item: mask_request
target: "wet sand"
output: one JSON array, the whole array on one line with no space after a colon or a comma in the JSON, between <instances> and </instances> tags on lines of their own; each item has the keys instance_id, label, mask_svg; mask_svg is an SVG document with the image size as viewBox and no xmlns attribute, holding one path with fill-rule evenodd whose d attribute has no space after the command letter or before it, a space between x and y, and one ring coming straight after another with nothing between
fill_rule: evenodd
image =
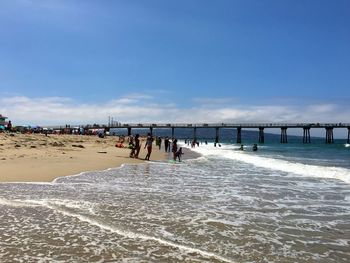
<instances>
[{"instance_id":1,"label":"wet sand","mask_svg":"<svg viewBox=\"0 0 350 263\"><path fill-rule=\"evenodd\" d=\"M130 149L114 147L119 137L111 137L99 138L96 136L74 135L50 135L46 136L42 134L12 134L0 133L0 182L50 182L58 177L77 174L85 171L102 170L109 168L117 167L125 163L139 163L146 162L142 159L146 156L145 143L145 138L142 138L142 144L139 159L129 158ZM169 160L170 155L154 146L150 160L155 161ZM125 141L124 146L128 145Z\"/></svg>"}]
</instances>

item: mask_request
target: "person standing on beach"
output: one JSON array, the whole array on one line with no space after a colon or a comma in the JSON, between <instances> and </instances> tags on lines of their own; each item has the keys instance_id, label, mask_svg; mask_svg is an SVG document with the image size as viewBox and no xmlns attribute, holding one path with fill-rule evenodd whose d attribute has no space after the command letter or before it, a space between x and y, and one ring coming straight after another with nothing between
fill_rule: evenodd
<instances>
[{"instance_id":1,"label":"person standing on beach","mask_svg":"<svg viewBox=\"0 0 350 263\"><path fill-rule=\"evenodd\" d=\"M173 159L175 161L176 161L176 157L177 147L177 139L174 139L172 145Z\"/></svg>"},{"instance_id":2,"label":"person standing on beach","mask_svg":"<svg viewBox=\"0 0 350 263\"><path fill-rule=\"evenodd\" d=\"M135 139L135 153L134 157L137 158L138 158L138 157L140 150L141 146L140 143L139 134L136 134Z\"/></svg>"},{"instance_id":3,"label":"person standing on beach","mask_svg":"<svg viewBox=\"0 0 350 263\"><path fill-rule=\"evenodd\" d=\"M11 120L10 120L7 125L7 129L9 132L12 131L12 124Z\"/></svg>"},{"instance_id":4,"label":"person standing on beach","mask_svg":"<svg viewBox=\"0 0 350 263\"><path fill-rule=\"evenodd\" d=\"M160 137L158 137L158 141L159 151L161 148L162 138Z\"/></svg>"},{"instance_id":5,"label":"person standing on beach","mask_svg":"<svg viewBox=\"0 0 350 263\"><path fill-rule=\"evenodd\" d=\"M151 156L152 148L153 138L149 132L146 140L146 143L144 148L148 147L147 148L147 154L145 158L145 160L149 160L150 156Z\"/></svg>"}]
</instances>

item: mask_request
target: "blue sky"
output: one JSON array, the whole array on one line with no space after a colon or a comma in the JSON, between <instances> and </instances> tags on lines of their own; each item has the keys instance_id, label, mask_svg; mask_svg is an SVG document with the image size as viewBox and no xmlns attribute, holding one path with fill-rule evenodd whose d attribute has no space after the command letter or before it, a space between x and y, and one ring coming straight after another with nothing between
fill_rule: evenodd
<instances>
[{"instance_id":1,"label":"blue sky","mask_svg":"<svg viewBox=\"0 0 350 263\"><path fill-rule=\"evenodd\" d=\"M23 124L106 123L109 115L122 122L288 122L350 122L350 73L350 1L344 0L329 1L321 0L220 0L216 1L196 0L114 0L1 0L0 5L0 113L10 117L14 123Z\"/></svg>"}]
</instances>

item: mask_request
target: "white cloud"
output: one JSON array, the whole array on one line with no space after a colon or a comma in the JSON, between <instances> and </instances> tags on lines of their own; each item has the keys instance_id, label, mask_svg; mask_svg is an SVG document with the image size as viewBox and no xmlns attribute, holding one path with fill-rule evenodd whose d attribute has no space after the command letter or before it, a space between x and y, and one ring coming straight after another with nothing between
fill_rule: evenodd
<instances>
[{"instance_id":1,"label":"white cloud","mask_svg":"<svg viewBox=\"0 0 350 263\"><path fill-rule=\"evenodd\" d=\"M192 100L196 103L201 104L208 106L212 106L226 104L230 103L237 102L237 99L231 98L195 98Z\"/></svg>"},{"instance_id":2,"label":"white cloud","mask_svg":"<svg viewBox=\"0 0 350 263\"><path fill-rule=\"evenodd\" d=\"M349 122L350 110L350 106L343 106L332 104L319 104L303 106L287 105L264 105L260 106L244 105L222 106L218 105L214 108L206 107L201 104L188 108L184 108L174 104L165 104L157 103L155 99L147 95L139 94L129 94L113 100L98 104L85 104L79 103L70 98L64 97L55 97L33 98L18 96L3 98L0 99L0 113L10 118L15 125L27 124L50 125L79 124L97 123L106 124L109 116L123 123L139 123L143 122L152 123L156 122L171 123L202 123L241 122L245 123L252 122L309 122L313 123L320 122Z\"/></svg>"},{"instance_id":3,"label":"white cloud","mask_svg":"<svg viewBox=\"0 0 350 263\"><path fill-rule=\"evenodd\" d=\"M332 111L336 109L336 105L332 104L322 104L318 105L312 105L308 106L308 108L309 110L314 112L323 114L332 112Z\"/></svg>"}]
</instances>

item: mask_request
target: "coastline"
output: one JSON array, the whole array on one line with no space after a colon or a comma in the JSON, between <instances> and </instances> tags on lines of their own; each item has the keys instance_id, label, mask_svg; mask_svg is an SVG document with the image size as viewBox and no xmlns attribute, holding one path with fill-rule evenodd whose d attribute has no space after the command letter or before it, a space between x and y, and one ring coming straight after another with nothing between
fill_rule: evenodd
<instances>
[{"instance_id":1,"label":"coastline","mask_svg":"<svg viewBox=\"0 0 350 263\"><path fill-rule=\"evenodd\" d=\"M146 155L146 151L143 147L144 141L142 143L139 158L129 158L130 149L114 147L119 137L112 137L98 138L97 136L75 135L52 135L46 136L42 134L7 134L1 133L0 138L0 183L11 182L51 182L58 177L73 175L89 171L105 170L111 168L117 168L124 164L148 162L143 159ZM169 159L169 153L165 153L163 149L159 150L155 145L152 150L151 161L165 161Z\"/></svg>"}]
</instances>

